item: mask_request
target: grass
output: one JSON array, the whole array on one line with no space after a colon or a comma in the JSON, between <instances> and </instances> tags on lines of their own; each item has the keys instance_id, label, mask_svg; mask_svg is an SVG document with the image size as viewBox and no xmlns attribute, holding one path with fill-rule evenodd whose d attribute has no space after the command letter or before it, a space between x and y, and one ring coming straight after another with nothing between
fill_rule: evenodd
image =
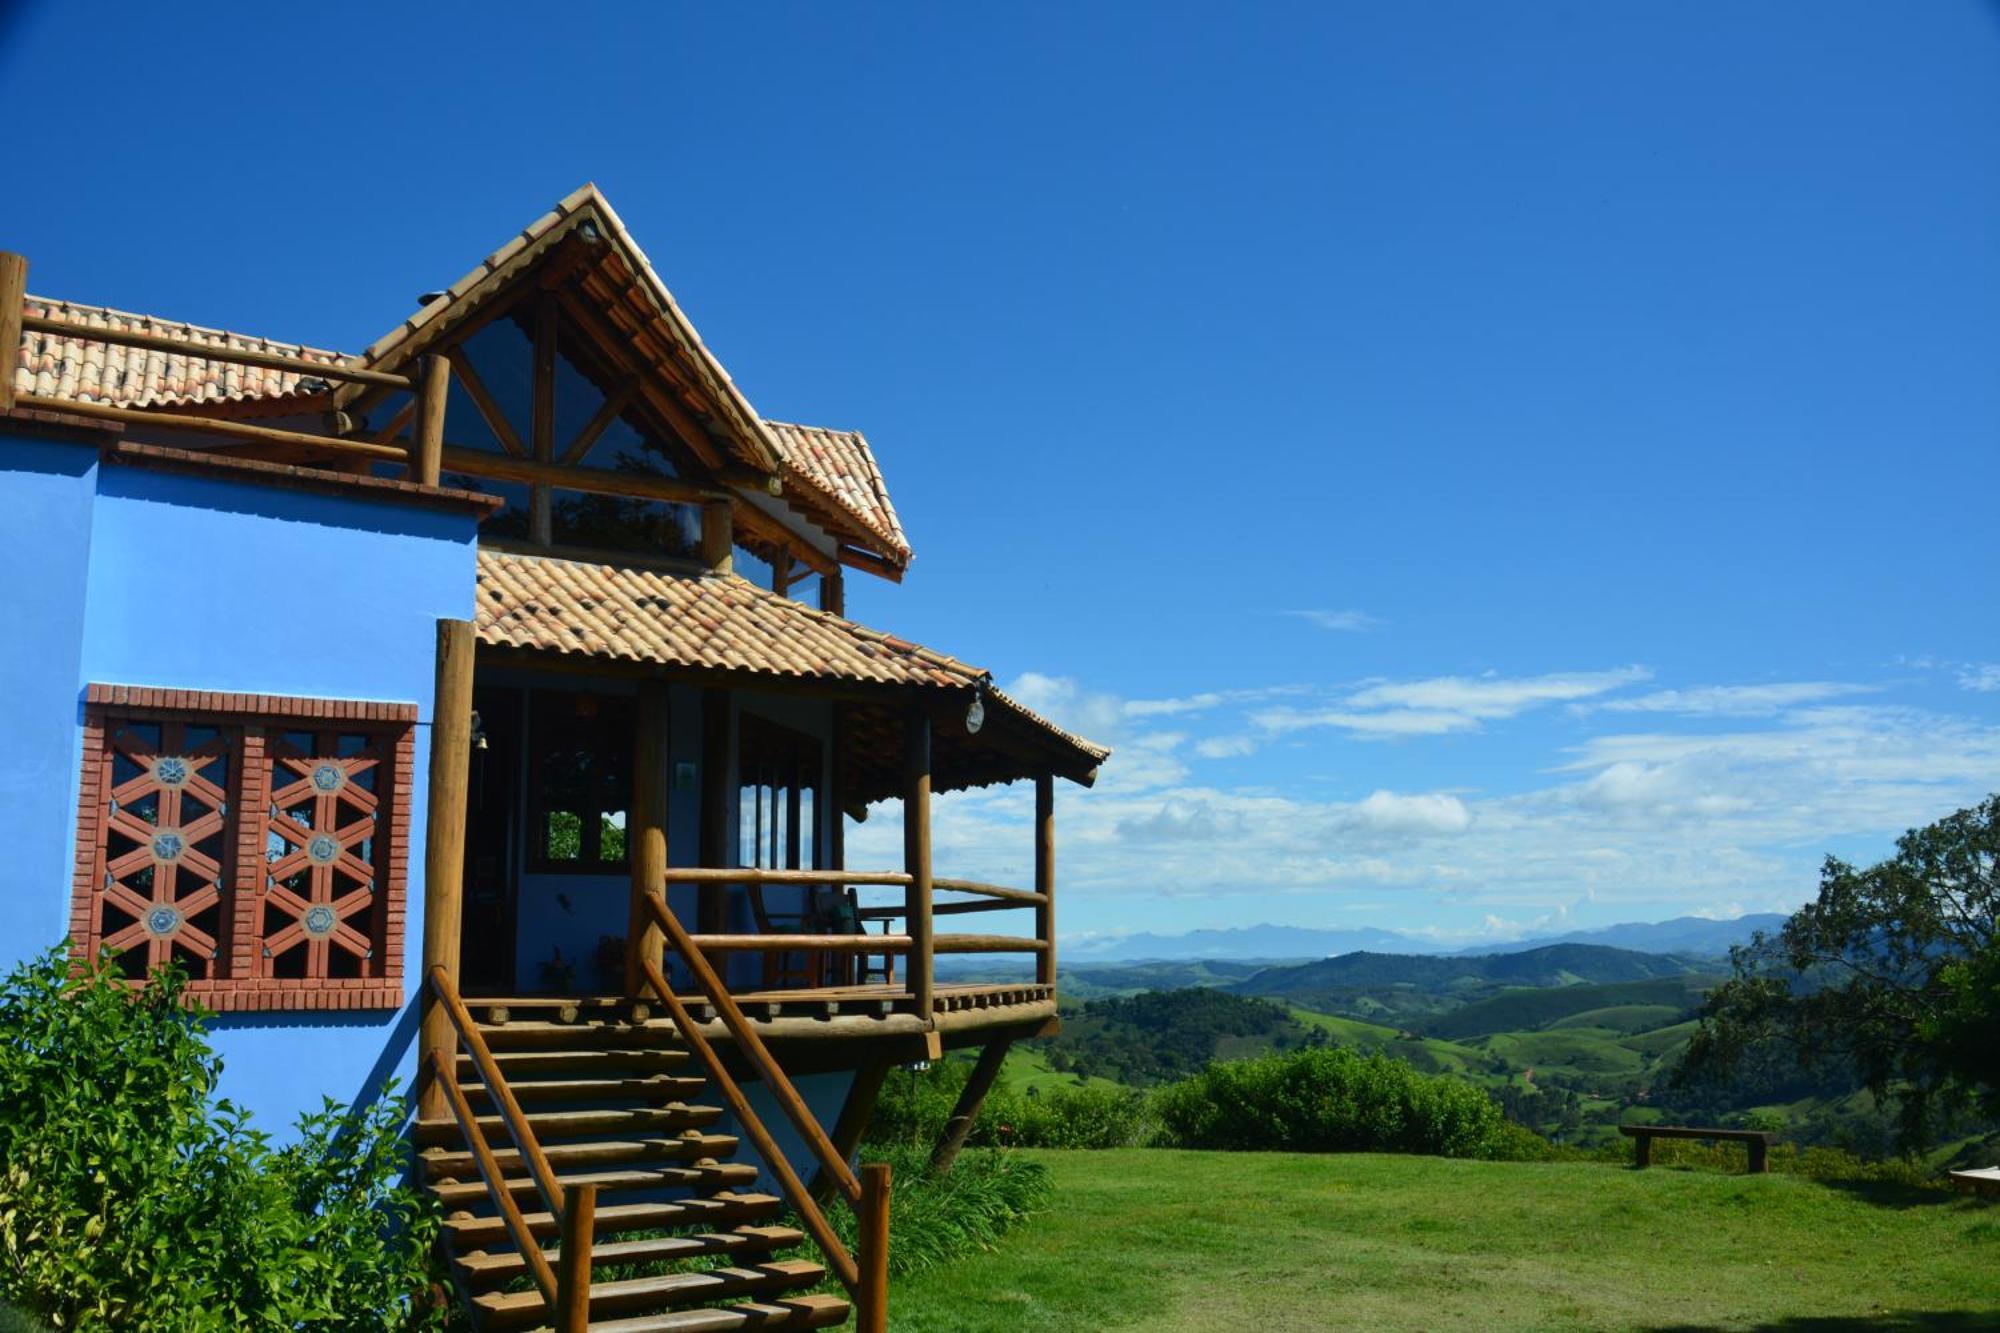
<instances>
[{"instance_id":1,"label":"grass","mask_svg":"<svg viewBox=\"0 0 2000 1333\"><path fill-rule=\"evenodd\" d=\"M1080 1076L1073 1072L1056 1071L1049 1063L1046 1048L1040 1044L1021 1042L1010 1047L1003 1061L1003 1069L1006 1086L1024 1092L1031 1090L1046 1091L1054 1088L1084 1086L1110 1088L1122 1086L1115 1081L1097 1076Z\"/></svg>"},{"instance_id":2,"label":"grass","mask_svg":"<svg viewBox=\"0 0 2000 1333\"><path fill-rule=\"evenodd\" d=\"M1583 1164L1516 1164L1359 1154L1317 1156L1124 1150L1022 1154L1047 1165L1056 1185L1055 1204L984 1253L897 1284L891 1323L898 1333L1031 1333L1042 1330L1380 1329L2000 1329L2000 1208L1929 1191L1826 1185L1799 1178Z\"/></svg>"},{"instance_id":3,"label":"grass","mask_svg":"<svg viewBox=\"0 0 2000 1333\"><path fill-rule=\"evenodd\" d=\"M1291 1013L1301 1023L1326 1032L1339 1044L1363 1051L1381 1051L1407 1061L1423 1072L1444 1072L1482 1075L1489 1061L1482 1053L1468 1046L1432 1037L1406 1036L1396 1028L1294 1006Z\"/></svg>"}]
</instances>

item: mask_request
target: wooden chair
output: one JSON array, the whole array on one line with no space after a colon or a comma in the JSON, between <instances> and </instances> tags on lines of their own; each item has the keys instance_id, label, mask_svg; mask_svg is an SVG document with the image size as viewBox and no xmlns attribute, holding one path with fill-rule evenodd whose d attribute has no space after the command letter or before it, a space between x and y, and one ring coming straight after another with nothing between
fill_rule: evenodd
<instances>
[{"instance_id":1,"label":"wooden chair","mask_svg":"<svg viewBox=\"0 0 2000 1333\"><path fill-rule=\"evenodd\" d=\"M763 952L763 986L767 989L821 986L825 972L825 955L814 951L789 950ZM774 914L767 909L762 884L748 885L749 901L758 933L772 935L817 933L822 918L814 906L812 890L807 891L800 910Z\"/></svg>"},{"instance_id":2,"label":"wooden chair","mask_svg":"<svg viewBox=\"0 0 2000 1333\"><path fill-rule=\"evenodd\" d=\"M894 984L894 954L885 952L879 955L862 954L844 955L838 964L842 973L843 984L866 984L872 976L878 976L885 984ZM832 932L847 935L866 935L866 923L860 913L856 890L850 886L836 898L829 921ZM883 920L882 934L890 934L890 921ZM870 957L879 957L879 964L871 965Z\"/></svg>"}]
</instances>

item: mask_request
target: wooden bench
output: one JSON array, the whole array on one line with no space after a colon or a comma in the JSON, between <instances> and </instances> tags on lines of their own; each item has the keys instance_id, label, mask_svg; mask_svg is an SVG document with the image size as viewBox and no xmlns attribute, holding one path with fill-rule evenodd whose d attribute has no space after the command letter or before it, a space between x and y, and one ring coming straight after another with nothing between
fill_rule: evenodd
<instances>
[{"instance_id":1,"label":"wooden bench","mask_svg":"<svg viewBox=\"0 0 2000 1333\"><path fill-rule=\"evenodd\" d=\"M1620 1125L1620 1133L1635 1140L1635 1166L1642 1168L1649 1166L1651 1139L1658 1138L1717 1140L1743 1142L1748 1148L1748 1169L1751 1174L1768 1173L1768 1152L1777 1135L1769 1131L1654 1125Z\"/></svg>"}]
</instances>

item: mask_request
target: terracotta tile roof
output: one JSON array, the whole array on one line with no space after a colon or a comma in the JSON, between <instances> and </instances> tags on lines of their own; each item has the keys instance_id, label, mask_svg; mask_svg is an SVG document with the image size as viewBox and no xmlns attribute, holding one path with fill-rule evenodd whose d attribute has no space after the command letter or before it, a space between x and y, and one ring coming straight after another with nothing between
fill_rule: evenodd
<instances>
[{"instance_id":1,"label":"terracotta tile roof","mask_svg":"<svg viewBox=\"0 0 2000 1333\"><path fill-rule=\"evenodd\" d=\"M772 421L765 422L778 444L788 483L803 482L840 506L862 524L865 530L885 545L887 554L906 566L913 553L891 501L880 467L862 433Z\"/></svg>"},{"instance_id":2,"label":"terracotta tile roof","mask_svg":"<svg viewBox=\"0 0 2000 1333\"><path fill-rule=\"evenodd\" d=\"M1059 758L1065 774L1085 781L1110 752L1057 727L992 687L990 673L932 650L803 605L735 576L688 575L483 548L478 555L476 632L482 644L540 654L617 660L635 664L782 678L985 693L989 722L1025 733L1029 742ZM1017 776L1004 764L968 765L960 785Z\"/></svg>"},{"instance_id":3,"label":"terracotta tile roof","mask_svg":"<svg viewBox=\"0 0 2000 1333\"><path fill-rule=\"evenodd\" d=\"M24 331L13 373L16 392L129 407L158 407L279 400L302 409L330 386L324 381L309 382L297 373L253 367L204 357L117 346L67 336ZM185 341L191 348L220 347L271 352L339 364L353 362L340 353L89 305L29 296L24 303L28 314L107 328L135 330Z\"/></svg>"}]
</instances>

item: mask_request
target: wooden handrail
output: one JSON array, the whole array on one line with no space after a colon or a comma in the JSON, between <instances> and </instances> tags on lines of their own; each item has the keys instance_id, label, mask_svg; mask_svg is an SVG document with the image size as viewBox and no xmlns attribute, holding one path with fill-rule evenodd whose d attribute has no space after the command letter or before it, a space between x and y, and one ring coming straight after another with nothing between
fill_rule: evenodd
<instances>
[{"instance_id":1,"label":"wooden handrail","mask_svg":"<svg viewBox=\"0 0 2000 1333\"><path fill-rule=\"evenodd\" d=\"M900 935L827 934L794 934L774 932L762 934L705 934L691 937L703 951L720 953L743 952L785 952L802 951L844 953L881 953L908 954L914 946L911 937Z\"/></svg>"},{"instance_id":2,"label":"wooden handrail","mask_svg":"<svg viewBox=\"0 0 2000 1333\"><path fill-rule=\"evenodd\" d=\"M550 1213L558 1218L564 1215L565 1198L563 1188L485 1041L458 994L447 970L441 965L433 965L430 976L433 991L478 1068L482 1082L498 1107L498 1112Z\"/></svg>"},{"instance_id":3,"label":"wooden handrail","mask_svg":"<svg viewBox=\"0 0 2000 1333\"><path fill-rule=\"evenodd\" d=\"M657 996L664 1002L675 1024L774 1176L782 1191L838 1278L851 1295L859 1298L861 1276L857 1262L843 1244L727 1068L652 960L641 958L640 969ZM850 1200L859 1196L859 1187L850 1170L839 1186L845 1194L852 1185ZM686 959L699 955L683 953Z\"/></svg>"},{"instance_id":4,"label":"wooden handrail","mask_svg":"<svg viewBox=\"0 0 2000 1333\"><path fill-rule=\"evenodd\" d=\"M739 885L862 886L907 887L912 878L907 873L892 871L808 870L744 868L733 869L684 867L667 869L664 876L665 883Z\"/></svg>"},{"instance_id":5,"label":"wooden handrail","mask_svg":"<svg viewBox=\"0 0 2000 1333\"><path fill-rule=\"evenodd\" d=\"M671 946L680 953L696 983L735 1039L739 1050L773 1094L793 1126L852 1205L860 1199L860 1184L843 1156L836 1149L737 1004L732 994L709 962L702 948L660 898L648 896L646 905ZM833 937L853 940L861 937Z\"/></svg>"},{"instance_id":6,"label":"wooden handrail","mask_svg":"<svg viewBox=\"0 0 2000 1333\"><path fill-rule=\"evenodd\" d=\"M406 461L409 453L404 447L262 426L237 420L183 415L30 393L17 395L19 406L117 422L213 435L254 444L274 444L344 453L396 462Z\"/></svg>"},{"instance_id":7,"label":"wooden handrail","mask_svg":"<svg viewBox=\"0 0 2000 1333\"><path fill-rule=\"evenodd\" d=\"M447 1102L473 1155L477 1168L532 1276L551 1310L558 1310L558 1284L539 1243L528 1227L511 1193L474 1114L445 1054L434 1048L431 1052L432 1075L446 1096Z\"/></svg>"},{"instance_id":8,"label":"wooden handrail","mask_svg":"<svg viewBox=\"0 0 2000 1333\"><path fill-rule=\"evenodd\" d=\"M191 342L178 338L135 330L100 327L48 317L22 314L20 329L88 342L132 347L202 360L226 362L392 388L414 390L417 386L410 376L342 363L328 363L288 354Z\"/></svg>"},{"instance_id":9,"label":"wooden handrail","mask_svg":"<svg viewBox=\"0 0 2000 1333\"><path fill-rule=\"evenodd\" d=\"M938 878L933 881L933 889L971 894L1004 901L1021 906L1042 906L1048 901L1046 895L1033 891L999 886L967 880Z\"/></svg>"}]
</instances>

